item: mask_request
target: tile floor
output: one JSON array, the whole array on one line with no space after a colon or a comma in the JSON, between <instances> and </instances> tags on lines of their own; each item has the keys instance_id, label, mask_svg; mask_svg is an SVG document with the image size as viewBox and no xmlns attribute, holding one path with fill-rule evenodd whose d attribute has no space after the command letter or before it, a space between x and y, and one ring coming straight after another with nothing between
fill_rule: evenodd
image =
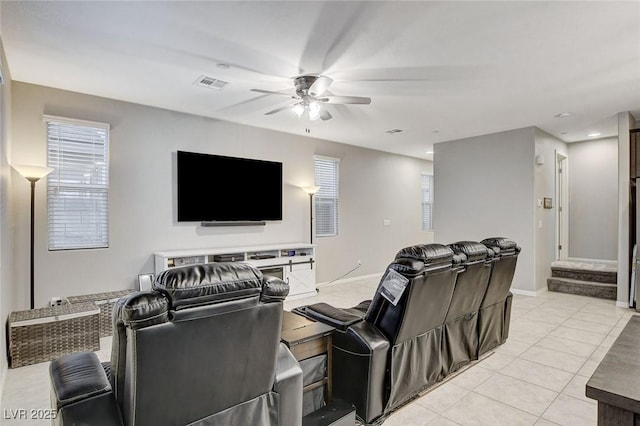
<instances>
[{"instance_id":1,"label":"tile floor","mask_svg":"<svg viewBox=\"0 0 640 426\"><path fill-rule=\"evenodd\" d=\"M597 403L585 397L585 384L632 314L631 310L616 308L612 301L549 292L536 297L514 296L509 340L494 352L443 383L433 388L389 417L384 426L402 426L425 425L435 426L476 425L500 426L535 425L539 426L560 425L595 426L597 417ZM2 402L2 418L0 424L13 426L49 424L44 420L7 420L9 409L46 409L50 407L49 394L48 362L8 371ZM378 280L369 279L321 288L319 296L285 302L285 309L289 310L300 305L322 301L341 307L349 307L372 296ZM110 337L101 341L100 359L108 360L110 351Z\"/></svg>"}]
</instances>

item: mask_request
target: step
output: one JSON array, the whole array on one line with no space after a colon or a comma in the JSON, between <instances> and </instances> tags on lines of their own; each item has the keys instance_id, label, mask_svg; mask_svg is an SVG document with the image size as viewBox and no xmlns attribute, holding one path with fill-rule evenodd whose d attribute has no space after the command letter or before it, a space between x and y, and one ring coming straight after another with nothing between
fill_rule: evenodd
<instances>
[{"instance_id":1,"label":"step","mask_svg":"<svg viewBox=\"0 0 640 426\"><path fill-rule=\"evenodd\" d=\"M617 284L617 271L592 269L568 267L569 266L551 266L552 273L552 277L564 278L583 281L612 284Z\"/></svg>"},{"instance_id":2,"label":"step","mask_svg":"<svg viewBox=\"0 0 640 426\"><path fill-rule=\"evenodd\" d=\"M548 290L550 291L573 294L581 295L612 300L616 300L617 290L616 284L593 282L573 279L569 278L552 277L547 279Z\"/></svg>"}]
</instances>

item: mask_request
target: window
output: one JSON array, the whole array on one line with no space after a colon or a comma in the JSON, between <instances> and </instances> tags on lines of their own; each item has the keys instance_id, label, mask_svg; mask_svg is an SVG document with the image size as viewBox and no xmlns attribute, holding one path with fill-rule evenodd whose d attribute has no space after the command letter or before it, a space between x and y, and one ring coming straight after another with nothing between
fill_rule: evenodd
<instances>
[{"instance_id":1,"label":"window","mask_svg":"<svg viewBox=\"0 0 640 426\"><path fill-rule=\"evenodd\" d=\"M49 250L104 248L108 247L108 192L109 188L108 161L109 124L104 124L44 116L47 127L48 165L55 170L48 176L48 244Z\"/></svg>"},{"instance_id":2,"label":"window","mask_svg":"<svg viewBox=\"0 0 640 426\"><path fill-rule=\"evenodd\" d=\"M339 231L339 159L326 157L314 156L315 172L315 184L321 187L315 196L316 237L326 237L337 236Z\"/></svg>"},{"instance_id":3,"label":"window","mask_svg":"<svg viewBox=\"0 0 640 426\"><path fill-rule=\"evenodd\" d=\"M422 206L422 230L433 230L432 216L433 198L433 175L423 173L421 176Z\"/></svg>"}]
</instances>

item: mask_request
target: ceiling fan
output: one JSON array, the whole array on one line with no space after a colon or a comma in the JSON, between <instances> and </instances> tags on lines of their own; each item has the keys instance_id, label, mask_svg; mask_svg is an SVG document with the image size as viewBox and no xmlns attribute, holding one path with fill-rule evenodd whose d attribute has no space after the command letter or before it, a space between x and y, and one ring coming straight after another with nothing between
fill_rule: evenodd
<instances>
[{"instance_id":1,"label":"ceiling fan","mask_svg":"<svg viewBox=\"0 0 640 426\"><path fill-rule=\"evenodd\" d=\"M265 115L271 115L286 110L292 110L299 118L306 114L310 120L315 120L320 119L324 121L332 118L332 115L326 109L323 104L371 104L371 98L365 97L323 95L334 80L326 76L322 75L303 75L293 78L296 92L296 96L285 93L258 89L251 89L251 91L260 93L287 96L297 101L292 104L274 109L265 113Z\"/></svg>"}]
</instances>

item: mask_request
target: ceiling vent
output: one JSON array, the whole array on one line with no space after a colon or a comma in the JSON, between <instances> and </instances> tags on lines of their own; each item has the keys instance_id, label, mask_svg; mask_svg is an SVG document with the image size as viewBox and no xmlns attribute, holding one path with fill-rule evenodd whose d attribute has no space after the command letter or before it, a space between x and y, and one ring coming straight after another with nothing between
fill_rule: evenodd
<instances>
[{"instance_id":1,"label":"ceiling vent","mask_svg":"<svg viewBox=\"0 0 640 426\"><path fill-rule=\"evenodd\" d=\"M402 133L404 131L401 129L393 129L385 131L385 133L393 135L396 134Z\"/></svg>"},{"instance_id":2,"label":"ceiling vent","mask_svg":"<svg viewBox=\"0 0 640 426\"><path fill-rule=\"evenodd\" d=\"M221 90L230 83L228 82L211 77L202 75L194 82L194 85L220 90Z\"/></svg>"}]
</instances>

